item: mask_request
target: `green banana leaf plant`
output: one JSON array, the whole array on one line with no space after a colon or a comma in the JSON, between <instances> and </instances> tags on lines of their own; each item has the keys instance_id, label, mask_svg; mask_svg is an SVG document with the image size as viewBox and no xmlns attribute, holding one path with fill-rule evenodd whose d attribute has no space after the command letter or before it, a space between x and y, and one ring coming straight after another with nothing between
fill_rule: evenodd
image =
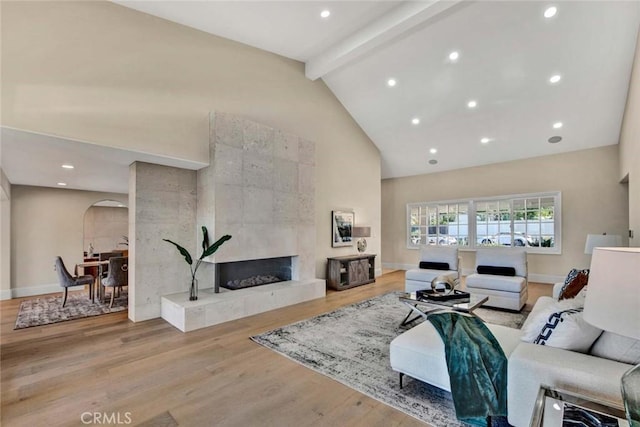
<instances>
[{"instance_id":1,"label":"green banana leaf plant","mask_svg":"<svg viewBox=\"0 0 640 427\"><path fill-rule=\"evenodd\" d=\"M203 251L199 258L195 261L195 267L191 254L182 246L168 239L161 239L174 245L180 253L185 259L190 268L192 278L191 285L191 292L190 299L194 300L197 299L197 290L194 289L196 276L197 271L203 259L215 253L222 244L233 237L230 235L225 235L209 246L209 239L207 227L202 226L203 236L202 247Z\"/></svg>"}]
</instances>

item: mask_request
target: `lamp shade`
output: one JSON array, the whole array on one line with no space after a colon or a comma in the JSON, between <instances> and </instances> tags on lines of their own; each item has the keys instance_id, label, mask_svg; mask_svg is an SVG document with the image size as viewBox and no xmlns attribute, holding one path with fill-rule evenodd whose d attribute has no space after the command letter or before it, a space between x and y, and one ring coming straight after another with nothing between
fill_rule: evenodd
<instances>
[{"instance_id":1,"label":"lamp shade","mask_svg":"<svg viewBox=\"0 0 640 427\"><path fill-rule=\"evenodd\" d=\"M363 238L370 237L371 235L371 227L367 226L354 226L353 229L352 236L355 238Z\"/></svg>"},{"instance_id":2,"label":"lamp shade","mask_svg":"<svg viewBox=\"0 0 640 427\"><path fill-rule=\"evenodd\" d=\"M587 237L585 247L585 254L592 254L595 247L618 247L622 245L622 240L621 236L617 235L599 234L588 234Z\"/></svg>"},{"instance_id":3,"label":"lamp shade","mask_svg":"<svg viewBox=\"0 0 640 427\"><path fill-rule=\"evenodd\" d=\"M616 247L612 248L596 247L593 251L583 316L585 321L601 329L635 339L640 339L640 248L626 248Z\"/></svg>"}]
</instances>

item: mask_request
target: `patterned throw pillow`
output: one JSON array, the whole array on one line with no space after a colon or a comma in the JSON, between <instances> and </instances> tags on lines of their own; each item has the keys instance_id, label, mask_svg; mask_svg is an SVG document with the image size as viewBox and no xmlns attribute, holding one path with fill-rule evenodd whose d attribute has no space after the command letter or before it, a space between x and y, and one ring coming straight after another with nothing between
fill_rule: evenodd
<instances>
[{"instance_id":1,"label":"patterned throw pillow","mask_svg":"<svg viewBox=\"0 0 640 427\"><path fill-rule=\"evenodd\" d=\"M588 283L589 269L572 269L569 273L566 279L559 296L559 300L568 299L574 298Z\"/></svg>"},{"instance_id":2,"label":"patterned throw pillow","mask_svg":"<svg viewBox=\"0 0 640 427\"><path fill-rule=\"evenodd\" d=\"M587 323L583 318L582 314L583 308L572 308L554 312L548 317L547 321L540 331L538 337L534 340L534 344L545 345L575 351L586 353L595 341L601 335L602 330Z\"/></svg>"}]
</instances>

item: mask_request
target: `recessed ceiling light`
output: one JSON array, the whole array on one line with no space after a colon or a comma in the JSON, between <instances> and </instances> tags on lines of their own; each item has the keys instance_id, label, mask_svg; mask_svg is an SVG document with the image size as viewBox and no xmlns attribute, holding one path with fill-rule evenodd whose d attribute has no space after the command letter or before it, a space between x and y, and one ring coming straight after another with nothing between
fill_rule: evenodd
<instances>
[{"instance_id":1,"label":"recessed ceiling light","mask_svg":"<svg viewBox=\"0 0 640 427\"><path fill-rule=\"evenodd\" d=\"M395 79L394 78L390 78L389 80L388 78L387 85L390 87L394 87L397 83Z\"/></svg>"},{"instance_id":2,"label":"recessed ceiling light","mask_svg":"<svg viewBox=\"0 0 640 427\"><path fill-rule=\"evenodd\" d=\"M66 169L74 169L74 166L70 164L64 164L60 166L63 168Z\"/></svg>"},{"instance_id":3,"label":"recessed ceiling light","mask_svg":"<svg viewBox=\"0 0 640 427\"><path fill-rule=\"evenodd\" d=\"M435 165L439 162L435 159L431 159L427 162L431 165Z\"/></svg>"},{"instance_id":4,"label":"recessed ceiling light","mask_svg":"<svg viewBox=\"0 0 640 427\"><path fill-rule=\"evenodd\" d=\"M553 128L555 129L559 129L563 127L563 123L561 122L557 122L553 124Z\"/></svg>"},{"instance_id":5,"label":"recessed ceiling light","mask_svg":"<svg viewBox=\"0 0 640 427\"><path fill-rule=\"evenodd\" d=\"M68 184L64 182L58 182L57 185L60 186L65 186Z\"/></svg>"},{"instance_id":6,"label":"recessed ceiling light","mask_svg":"<svg viewBox=\"0 0 640 427\"><path fill-rule=\"evenodd\" d=\"M418 118L413 118L411 121L412 124L414 125L418 125L420 123L420 119Z\"/></svg>"},{"instance_id":7,"label":"recessed ceiling light","mask_svg":"<svg viewBox=\"0 0 640 427\"><path fill-rule=\"evenodd\" d=\"M328 10L323 10L320 14L321 17L324 18L328 18L330 16L331 12Z\"/></svg>"},{"instance_id":8,"label":"recessed ceiling light","mask_svg":"<svg viewBox=\"0 0 640 427\"><path fill-rule=\"evenodd\" d=\"M548 7L544 12L544 17L546 18L550 18L556 15L557 11L557 8L554 6L550 6L552 7Z\"/></svg>"},{"instance_id":9,"label":"recessed ceiling light","mask_svg":"<svg viewBox=\"0 0 640 427\"><path fill-rule=\"evenodd\" d=\"M477 107L477 101L473 100L469 100L467 104L468 108L473 108Z\"/></svg>"},{"instance_id":10,"label":"recessed ceiling light","mask_svg":"<svg viewBox=\"0 0 640 427\"><path fill-rule=\"evenodd\" d=\"M486 137L482 137L480 141L482 144L486 144L490 142L490 138Z\"/></svg>"},{"instance_id":11,"label":"recessed ceiling light","mask_svg":"<svg viewBox=\"0 0 640 427\"><path fill-rule=\"evenodd\" d=\"M560 142L562 139L562 137L558 136L553 136L548 139L548 142L554 144Z\"/></svg>"},{"instance_id":12,"label":"recessed ceiling light","mask_svg":"<svg viewBox=\"0 0 640 427\"><path fill-rule=\"evenodd\" d=\"M454 51L449 54L449 58L450 60L455 62L456 61L459 59L459 53L458 51Z\"/></svg>"},{"instance_id":13,"label":"recessed ceiling light","mask_svg":"<svg viewBox=\"0 0 640 427\"><path fill-rule=\"evenodd\" d=\"M436 154L438 150L436 148L432 148L429 150L431 154Z\"/></svg>"},{"instance_id":14,"label":"recessed ceiling light","mask_svg":"<svg viewBox=\"0 0 640 427\"><path fill-rule=\"evenodd\" d=\"M554 75L549 78L549 82L554 84L559 82L561 79L562 78L561 75L557 74L555 75Z\"/></svg>"}]
</instances>

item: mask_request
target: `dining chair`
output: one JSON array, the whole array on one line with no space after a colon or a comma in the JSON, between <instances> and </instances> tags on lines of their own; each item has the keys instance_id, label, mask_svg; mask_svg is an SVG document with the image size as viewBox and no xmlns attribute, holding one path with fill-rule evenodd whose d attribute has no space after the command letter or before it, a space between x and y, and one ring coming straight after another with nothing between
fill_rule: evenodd
<instances>
[{"instance_id":1,"label":"dining chair","mask_svg":"<svg viewBox=\"0 0 640 427\"><path fill-rule=\"evenodd\" d=\"M111 257L109 260L109 267L107 277L102 279L102 286L112 288L109 308L113 307L114 298L117 291L121 291L122 286L128 286L128 257Z\"/></svg>"},{"instance_id":2,"label":"dining chair","mask_svg":"<svg viewBox=\"0 0 640 427\"><path fill-rule=\"evenodd\" d=\"M110 258L117 256L122 256L118 253L110 252L103 252L99 253L99 261L105 261L110 260ZM102 273L101 278L106 278L109 268L108 264L102 267Z\"/></svg>"},{"instance_id":3,"label":"dining chair","mask_svg":"<svg viewBox=\"0 0 640 427\"><path fill-rule=\"evenodd\" d=\"M68 287L81 286L89 285L89 297L92 301L94 299L93 288L94 282L94 278L92 275L74 276L71 275L66 268L61 257L57 256L55 259L55 266L54 268L57 274L60 284L64 289L62 308L66 304L68 293Z\"/></svg>"}]
</instances>

